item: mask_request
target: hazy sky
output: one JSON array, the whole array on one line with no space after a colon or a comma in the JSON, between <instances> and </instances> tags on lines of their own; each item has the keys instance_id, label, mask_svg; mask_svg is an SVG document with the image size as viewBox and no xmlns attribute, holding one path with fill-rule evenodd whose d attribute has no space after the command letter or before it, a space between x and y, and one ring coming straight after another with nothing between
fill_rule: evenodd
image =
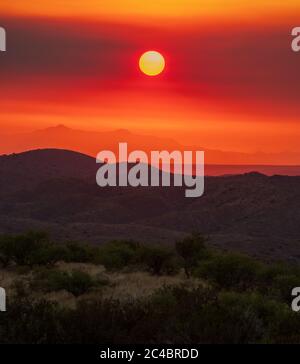
<instances>
[{"instance_id":1,"label":"hazy sky","mask_svg":"<svg viewBox=\"0 0 300 364\"><path fill-rule=\"evenodd\" d=\"M103 1L95 0L62 1L54 0L32 1L16 0L0 4L1 24L8 30L8 51L0 54L0 124L2 132L29 130L61 124L82 129L95 130L123 128L155 135L170 136L186 144L197 144L210 148L241 151L300 151L300 55L291 51L291 29L299 24L300 14L300 1L255 0L251 2L232 0L166 0L162 1L118 0ZM166 57L167 69L161 76L150 78L141 74L138 68L138 57L146 50L158 50Z\"/></svg>"}]
</instances>

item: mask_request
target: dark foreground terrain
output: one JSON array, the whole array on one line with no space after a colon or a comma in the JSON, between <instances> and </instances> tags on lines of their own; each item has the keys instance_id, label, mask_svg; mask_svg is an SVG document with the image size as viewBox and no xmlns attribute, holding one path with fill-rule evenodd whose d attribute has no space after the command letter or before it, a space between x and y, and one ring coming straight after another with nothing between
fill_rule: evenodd
<instances>
[{"instance_id":1,"label":"dark foreground terrain","mask_svg":"<svg viewBox=\"0 0 300 364\"><path fill-rule=\"evenodd\" d=\"M300 177L278 176L266 176L255 172L241 175L218 177L207 177L205 183L205 195L197 199L185 199L183 188L99 188L95 181L97 166L93 158L78 153L61 150L38 150L20 154L0 157L0 233L19 233L34 229L48 231L50 235L60 241L73 240L83 241L99 244L112 239L133 239L147 243L170 244L192 232L200 232L211 237L211 244L224 249L244 252L254 256L269 259L282 259L292 261L300 261Z\"/></svg>"},{"instance_id":2,"label":"dark foreground terrain","mask_svg":"<svg viewBox=\"0 0 300 364\"><path fill-rule=\"evenodd\" d=\"M116 241L96 246L70 243L56 244L50 241L44 233L31 233L15 236L1 236L0 241L0 283L7 291L7 311L0 314L0 343L90 343L108 345L127 343L162 344L243 343L300 343L300 315L291 310L291 290L300 284L300 265L279 263L267 264L243 255L223 252L208 247L206 239L199 235L193 235L177 242L173 248L142 244L130 241Z\"/></svg>"}]
</instances>

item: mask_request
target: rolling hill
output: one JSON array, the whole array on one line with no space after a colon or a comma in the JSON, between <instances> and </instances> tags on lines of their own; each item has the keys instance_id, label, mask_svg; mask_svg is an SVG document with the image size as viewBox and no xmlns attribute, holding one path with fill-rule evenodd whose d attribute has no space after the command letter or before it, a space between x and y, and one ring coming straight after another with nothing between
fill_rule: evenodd
<instances>
[{"instance_id":1,"label":"rolling hill","mask_svg":"<svg viewBox=\"0 0 300 364\"><path fill-rule=\"evenodd\" d=\"M37 150L24 153L0 157L0 233L14 233L36 229L48 230L52 236L60 240L75 240L88 241L98 244L111 239L134 239L150 243L172 244L176 240L194 231L209 235L211 243L226 249L243 251L267 259L300 260L300 177L282 176L277 175L269 176L254 172L238 175L206 178L205 194L200 199L185 199L183 188L176 187L101 188L96 185L95 177L97 166L94 159L86 155L64 150Z\"/></svg>"}]
</instances>

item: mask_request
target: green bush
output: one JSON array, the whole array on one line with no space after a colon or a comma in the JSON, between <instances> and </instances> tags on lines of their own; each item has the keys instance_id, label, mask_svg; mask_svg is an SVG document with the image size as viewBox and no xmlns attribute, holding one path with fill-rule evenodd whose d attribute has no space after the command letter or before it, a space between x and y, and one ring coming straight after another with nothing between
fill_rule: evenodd
<instances>
[{"instance_id":1,"label":"green bush","mask_svg":"<svg viewBox=\"0 0 300 364\"><path fill-rule=\"evenodd\" d=\"M107 270L118 270L126 268L146 270L156 275L165 274L175 274L180 268L178 260L173 250L162 247L148 245L144 245L131 241L113 241L100 247L97 253L97 262L104 265Z\"/></svg>"},{"instance_id":2,"label":"green bush","mask_svg":"<svg viewBox=\"0 0 300 364\"><path fill-rule=\"evenodd\" d=\"M253 259L239 254L227 253L223 253L221 254L216 254L208 260L200 263L196 271L196 275L206 279L217 285L223 289L229 289L246 290L250 288L255 288L258 283L258 277L261 265Z\"/></svg>"},{"instance_id":3,"label":"green bush","mask_svg":"<svg viewBox=\"0 0 300 364\"><path fill-rule=\"evenodd\" d=\"M97 254L97 248L87 244L81 244L74 242L68 242L65 247L66 251L64 259L67 262L76 262L83 263L94 262L95 258Z\"/></svg>"},{"instance_id":4,"label":"green bush","mask_svg":"<svg viewBox=\"0 0 300 364\"><path fill-rule=\"evenodd\" d=\"M178 260L173 252L169 249L160 247L150 246L144 246L141 250L139 258L140 263L146 267L146 268L151 274L156 275L166 274L171 275L176 273L179 271L180 267Z\"/></svg>"},{"instance_id":5,"label":"green bush","mask_svg":"<svg viewBox=\"0 0 300 364\"><path fill-rule=\"evenodd\" d=\"M97 259L98 263L103 264L107 270L119 270L123 268L128 266L137 264L137 257L139 253L140 249L140 245L132 241L112 241L100 247L98 253Z\"/></svg>"},{"instance_id":6,"label":"green bush","mask_svg":"<svg viewBox=\"0 0 300 364\"><path fill-rule=\"evenodd\" d=\"M7 237L5 236L0 238L0 261L6 266L11 263L14 263L21 266L48 265L53 264L59 260L64 258L66 251L64 247L51 243L46 233L40 232L30 232L26 234Z\"/></svg>"},{"instance_id":7,"label":"green bush","mask_svg":"<svg viewBox=\"0 0 300 364\"><path fill-rule=\"evenodd\" d=\"M9 295L8 312L0 316L0 343L78 343L133 344L144 343L159 344L164 343L183 344L220 343L300 343L300 315L291 311L291 290L300 283L300 266L277 263L269 264L259 262L252 258L243 255L210 250L206 247L204 238L199 235L194 235L176 244L176 249L140 244L130 241L114 241L99 247L70 243L64 247L51 243L45 234L39 232L16 236L1 236L0 241L0 262L5 266L11 263L18 264L16 271L26 274L33 273L30 277L20 277L11 288L15 293L15 297ZM174 274L184 264L187 276L195 275L205 280L206 284L193 289L195 281L187 287L181 286L163 287L151 295L139 299L119 300L105 299L100 295L78 300L75 308L67 308L36 299L35 290L45 292L66 290L77 297L109 282L79 271L66 272L47 267L59 259L77 262L94 262L105 265L107 269L116 270L125 268L149 270L152 274Z\"/></svg>"},{"instance_id":8,"label":"green bush","mask_svg":"<svg viewBox=\"0 0 300 364\"><path fill-rule=\"evenodd\" d=\"M65 290L71 293L76 297L86 293L103 282L97 281L90 276L89 274L78 270L74 270L70 273L65 271L57 270L45 270L37 274L31 285L32 288L41 290L49 292L56 291Z\"/></svg>"}]
</instances>

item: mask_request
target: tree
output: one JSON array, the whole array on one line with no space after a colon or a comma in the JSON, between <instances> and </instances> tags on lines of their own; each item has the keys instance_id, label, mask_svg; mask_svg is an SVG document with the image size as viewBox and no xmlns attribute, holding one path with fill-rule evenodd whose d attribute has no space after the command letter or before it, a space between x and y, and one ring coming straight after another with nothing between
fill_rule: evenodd
<instances>
[{"instance_id":1,"label":"tree","mask_svg":"<svg viewBox=\"0 0 300 364\"><path fill-rule=\"evenodd\" d=\"M196 233L176 243L176 250L179 256L183 259L184 263L184 269L188 279L191 275L192 269L196 266L199 260L203 259L207 256L208 252L205 244L208 239L197 233Z\"/></svg>"}]
</instances>

